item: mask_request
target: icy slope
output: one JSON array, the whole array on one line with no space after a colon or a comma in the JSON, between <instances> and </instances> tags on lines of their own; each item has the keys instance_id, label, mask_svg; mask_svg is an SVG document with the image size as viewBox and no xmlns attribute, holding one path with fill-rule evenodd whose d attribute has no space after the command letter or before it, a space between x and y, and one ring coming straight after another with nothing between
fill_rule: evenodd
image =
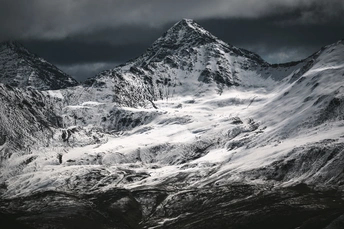
<instances>
[{"instance_id":1,"label":"icy slope","mask_svg":"<svg viewBox=\"0 0 344 229\"><path fill-rule=\"evenodd\" d=\"M312 66L298 79L289 85L286 85L274 100L263 108L259 115L269 119L268 125L279 124L278 130L284 132L283 137L287 137L297 132L328 122L343 121L343 94L344 92L342 83L343 81L344 67L343 63L344 55L344 49L343 40L327 47L308 59L312 59ZM287 111L282 107L288 107Z\"/></svg>"},{"instance_id":2,"label":"icy slope","mask_svg":"<svg viewBox=\"0 0 344 229\"><path fill-rule=\"evenodd\" d=\"M264 106L275 104L275 109L280 110L277 105L280 101L275 101L279 94L272 94L259 90L246 91L233 89L225 92L220 96L216 94L201 98L185 98L178 100L160 101L156 103L159 109L145 109L117 108L118 114L126 114L127 116L113 116L122 121L108 120L113 126L114 133L106 131L96 123L83 128L76 129L69 141L53 148L44 148L31 154L36 156L35 162L27 165L28 171L36 171L7 179L8 186L5 195L26 195L33 191L51 190L84 193L104 191L114 188L138 189L158 187L170 190L221 185L234 182L265 183L283 184L305 182L312 184L342 185L343 145L343 122L331 122L302 129L286 137L284 130L279 124L269 122L284 117L274 116L272 109L269 119L261 118L260 112ZM101 104L84 104L85 114L92 118L97 117ZM63 162L59 166L56 156L57 152L63 152ZM101 133L89 140L92 131ZM276 172L281 165L290 166ZM305 169L298 171L300 162ZM317 183L321 177L323 183ZM289 111L287 106L283 112ZM313 163L319 163L316 168ZM79 125L78 120L74 124Z\"/></svg>"},{"instance_id":3,"label":"icy slope","mask_svg":"<svg viewBox=\"0 0 344 229\"><path fill-rule=\"evenodd\" d=\"M23 164L28 154L17 154L2 165L2 211L8 214L31 211L25 216L18 219L41 228L48 225L56 225L61 228L73 228L72 219L89 223L85 228L99 227L103 224L124 228L134 223L137 228L152 227L163 228L167 227L200 228L215 217L214 226L220 229L220 225L248 226L257 223L278 226L272 218L277 217L290 228L309 222L312 217L325 220L327 225L344 213L339 210L342 203L341 197L325 194L328 192L313 191L306 186L306 192L301 194L291 188L279 190L280 186L292 186L304 181L309 185L342 188L343 148L343 125L327 130L321 126L315 131L311 130L291 136L281 142L269 140L269 136L278 136L278 131L274 132L274 126L265 126L266 122L256 118L255 114L265 106L274 102L279 93L272 94L262 90L233 89L224 92L221 96L215 93L203 98L187 97L170 101L162 100L155 102L159 109L145 109L121 108L121 114L131 114L132 120L139 120L137 126L126 126L123 130L105 134L101 128L95 129L97 125L84 127L69 127L73 132L68 142L63 142L59 131L55 133L55 143L53 147L43 147L32 151L29 155L33 160ZM97 116L97 111L105 109L104 105L95 103L80 104L86 110L85 114L91 117ZM256 216L267 217L265 223L256 220ZM228 221L228 217L239 217L240 221ZM62 153L62 164L59 163L56 155ZM286 209L293 209L293 214L286 213ZM270 212L270 217L266 216L266 211ZM123 128L116 126L115 131ZM320 213L323 217L317 218Z\"/></svg>"},{"instance_id":4,"label":"icy slope","mask_svg":"<svg viewBox=\"0 0 344 229\"><path fill-rule=\"evenodd\" d=\"M341 185L342 174L343 110L342 101L343 41L324 48L304 62L312 60L312 64L298 80L290 81L300 69L279 81L266 81L259 75L251 76L266 83L259 86L256 80L253 87L244 84L229 88L224 88L221 93L215 90L209 90L187 96L181 91L174 96L155 101L151 108L119 107L117 99L97 97L96 101L83 102L79 90L83 90L85 98L93 99L88 93L93 90L100 94L107 95L109 83L91 88L75 87L74 92L70 89L59 91L48 91L43 93L55 104L55 113L61 116L63 126L68 129L54 133L61 142L55 144L53 148L43 148L44 156L37 151L37 163L27 165L36 172L29 177L39 176L39 179L34 179L22 186L22 179L28 179L24 173L21 179L16 176L18 182L4 181L10 183L6 195L22 195L31 191L30 187L34 186L41 190L40 181L47 190L63 187L61 191L66 191L64 175L59 183L51 172L51 163L57 163L56 152L63 152L63 164L53 169L58 175L62 171L66 176L87 177L90 170L105 175L116 174L117 182L106 183L108 179L91 181L86 183L76 180L79 192L98 191L115 187L134 188L159 185L170 186L170 176L182 176L184 178L172 185L187 187L199 187L210 184L219 184L236 181L245 182L252 179L256 182L288 183L307 182L314 185L320 180L324 183ZM319 166L312 166L312 163L303 165L306 172L299 173L295 170L305 159L317 162ZM193 22L185 20L173 26L173 32L180 31L179 27L191 27ZM203 34L210 40L215 39L217 44L224 45L202 29L192 27L192 31ZM40 166L40 160L51 161L46 168ZM288 166L283 171L278 170L285 162ZM180 36L173 37L178 47ZM119 176L121 169L127 170L124 176ZM111 79L104 76L96 79L99 84L99 79ZM191 40L197 44L204 41ZM260 60L253 57L254 62ZM297 63L294 67L305 63ZM65 130L65 138L61 136ZM271 78L278 76L277 72ZM132 178L124 179L127 175ZM163 37L157 41L167 39ZM68 141L61 141L67 137Z\"/></svg>"},{"instance_id":5,"label":"icy slope","mask_svg":"<svg viewBox=\"0 0 344 229\"><path fill-rule=\"evenodd\" d=\"M267 125L266 134L258 139L259 143L251 145L251 147L263 146L267 144L275 144L277 149L282 150L289 148L288 155L277 162L272 166L279 168L285 167L283 172L281 171L275 172L275 178L284 180L293 179L298 176L303 180L313 180L314 183L336 182L343 185L344 174L342 169L344 165L343 142L344 134L343 124L344 116L344 107L343 103L344 93L343 87L344 65L344 44L342 40L334 44L327 46L309 58L313 63L306 72L298 79L286 87L272 99L272 101L265 105L258 111L254 117L260 120L263 125Z\"/></svg>"},{"instance_id":6,"label":"icy slope","mask_svg":"<svg viewBox=\"0 0 344 229\"><path fill-rule=\"evenodd\" d=\"M32 87L39 90L58 89L77 85L77 81L43 59L31 53L20 44L16 42L7 42L3 43L0 43L0 83L7 84L17 87Z\"/></svg>"}]
</instances>

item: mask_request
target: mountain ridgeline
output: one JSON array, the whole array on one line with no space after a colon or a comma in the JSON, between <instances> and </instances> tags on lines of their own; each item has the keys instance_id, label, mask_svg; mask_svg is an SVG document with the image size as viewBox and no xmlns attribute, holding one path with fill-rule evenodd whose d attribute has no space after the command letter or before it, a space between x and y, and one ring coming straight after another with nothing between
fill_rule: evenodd
<instances>
[{"instance_id":1,"label":"mountain ridgeline","mask_svg":"<svg viewBox=\"0 0 344 229\"><path fill-rule=\"evenodd\" d=\"M40 90L59 89L78 85L76 80L42 58L29 52L27 49L17 42L11 41L10 42L0 43L0 82L15 87L25 88L30 87Z\"/></svg>"},{"instance_id":2,"label":"mountain ridgeline","mask_svg":"<svg viewBox=\"0 0 344 229\"><path fill-rule=\"evenodd\" d=\"M15 42L0 44L0 103L0 220L6 224L5 228L133 228L137 229L150 228L286 228L344 229L344 40L328 45L304 60L283 64L269 64L256 54L221 41L192 20L183 19L168 30L149 47L146 52L122 65L102 72L79 85L72 78Z\"/></svg>"},{"instance_id":3,"label":"mountain ridgeline","mask_svg":"<svg viewBox=\"0 0 344 229\"><path fill-rule=\"evenodd\" d=\"M299 62L291 64L271 65L266 62L256 54L243 49L237 48L222 41L211 34L194 21L189 19L184 19L176 24L159 38L152 45L145 53L133 60L119 67L99 73L97 76L86 81L85 85L92 87L101 88L112 87L111 95L105 96L110 97L121 105L128 106L143 106L149 101L168 98L174 95L202 94L211 88L221 90L225 87L238 86L261 86L262 79L270 78L279 80L287 76L301 65Z\"/></svg>"}]
</instances>

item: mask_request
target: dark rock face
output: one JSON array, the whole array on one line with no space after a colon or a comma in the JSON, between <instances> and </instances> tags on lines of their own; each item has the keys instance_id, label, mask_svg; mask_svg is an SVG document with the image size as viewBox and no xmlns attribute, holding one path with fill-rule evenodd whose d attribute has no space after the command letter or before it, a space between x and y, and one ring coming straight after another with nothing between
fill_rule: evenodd
<instances>
[{"instance_id":1,"label":"dark rock face","mask_svg":"<svg viewBox=\"0 0 344 229\"><path fill-rule=\"evenodd\" d=\"M323 110L321 113L321 114L317 121L319 122L317 123L323 123L326 121L340 120L344 120L344 99L343 95L340 95L340 97L330 97L330 100L327 105Z\"/></svg>"},{"instance_id":2,"label":"dark rock face","mask_svg":"<svg viewBox=\"0 0 344 229\"><path fill-rule=\"evenodd\" d=\"M1 202L1 217L5 219L8 224L7 228L53 228L70 229L78 227L87 228L179 228L268 228L282 228L286 229L299 228L342 228L344 222L343 193L333 190L316 190L304 184L282 189L272 189L267 186L255 186L235 184L227 186L178 191L150 190L137 190L133 192L118 189L105 192L79 196L55 192L38 193L29 197L17 198ZM30 208L30 213L24 210Z\"/></svg>"},{"instance_id":3,"label":"dark rock face","mask_svg":"<svg viewBox=\"0 0 344 229\"><path fill-rule=\"evenodd\" d=\"M0 43L0 83L8 84L14 87L22 87L20 88L30 87L41 90L59 89L77 85L77 81L54 66L43 59L31 53L20 44L16 42L8 42L4 43Z\"/></svg>"},{"instance_id":4,"label":"dark rock face","mask_svg":"<svg viewBox=\"0 0 344 229\"><path fill-rule=\"evenodd\" d=\"M163 225L157 227L160 228L298 228L324 228L343 214L343 209L341 209L342 200L340 200L340 194L335 192L320 192L312 191L306 192L290 189L283 189L267 191L259 188L245 185L234 185L210 190L198 190L187 192L177 195L163 203L164 208L154 213L152 218L159 215L168 218ZM332 205L334 201L340 201L340 203ZM318 204L322 205L321 208Z\"/></svg>"},{"instance_id":5,"label":"dark rock face","mask_svg":"<svg viewBox=\"0 0 344 229\"><path fill-rule=\"evenodd\" d=\"M12 216L12 219L21 214L19 210L24 209L31 208L30 213L22 215L16 220L13 220L13 225L21 223L29 225L33 228L85 228L89 229L98 228L139 228L138 223L141 217L140 207L137 202L127 190L115 190L114 191L96 195L81 196L77 196L65 193L53 192L48 192L35 194L28 198L20 198L2 202L2 208L6 207L6 212L1 214L5 217ZM17 209L13 213L11 209ZM12 228L11 225L7 228Z\"/></svg>"}]
</instances>

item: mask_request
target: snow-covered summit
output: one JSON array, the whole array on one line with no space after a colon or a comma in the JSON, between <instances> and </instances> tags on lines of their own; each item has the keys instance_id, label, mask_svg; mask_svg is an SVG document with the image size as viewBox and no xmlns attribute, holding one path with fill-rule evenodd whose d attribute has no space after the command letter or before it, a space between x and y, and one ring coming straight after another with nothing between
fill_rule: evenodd
<instances>
[{"instance_id":1,"label":"snow-covered summit","mask_svg":"<svg viewBox=\"0 0 344 229\"><path fill-rule=\"evenodd\" d=\"M28 51L21 43L14 41L11 40L11 41L1 43L0 46L3 49L7 49L5 48L12 50L14 52L22 52L28 54L30 53Z\"/></svg>"},{"instance_id":2,"label":"snow-covered summit","mask_svg":"<svg viewBox=\"0 0 344 229\"><path fill-rule=\"evenodd\" d=\"M209 44L212 43L216 43L226 50L230 50L238 55L245 56L245 57L254 59L262 64L266 64L264 60L256 54L246 50L238 48L227 43L221 40L212 34L192 19L183 19L177 23L168 30L158 39L152 44L152 49L157 48L165 48L173 49L190 46L191 47Z\"/></svg>"},{"instance_id":3,"label":"snow-covered summit","mask_svg":"<svg viewBox=\"0 0 344 229\"><path fill-rule=\"evenodd\" d=\"M156 46L164 46L172 48L174 47L178 48L178 45L183 45L187 44L194 45L205 44L219 40L209 32L207 31L194 21L190 19L183 19L174 25L161 36L158 40L153 43L153 47Z\"/></svg>"},{"instance_id":4,"label":"snow-covered summit","mask_svg":"<svg viewBox=\"0 0 344 229\"><path fill-rule=\"evenodd\" d=\"M129 106L141 105L146 101L150 101L165 98L170 98L174 96L195 95L201 96L213 91L221 91L225 88L236 86L251 86L258 87L262 86L269 87L274 84L274 80L284 78L294 71L298 66L286 66L282 65L277 67L269 64L257 55L249 51L233 46L222 41L207 31L194 21L189 19L183 19L172 27L153 43L151 47L139 57L113 69L104 71L100 73L94 78L88 80L85 84L94 88L102 88L102 91L111 91L111 95L102 96L107 98L111 97L120 104Z\"/></svg>"},{"instance_id":5,"label":"snow-covered summit","mask_svg":"<svg viewBox=\"0 0 344 229\"><path fill-rule=\"evenodd\" d=\"M17 42L13 41L0 43L0 82L2 83L21 88L30 87L41 90L58 89L77 85L77 81L70 76L63 72L55 66L38 56L29 52L24 46Z\"/></svg>"}]
</instances>

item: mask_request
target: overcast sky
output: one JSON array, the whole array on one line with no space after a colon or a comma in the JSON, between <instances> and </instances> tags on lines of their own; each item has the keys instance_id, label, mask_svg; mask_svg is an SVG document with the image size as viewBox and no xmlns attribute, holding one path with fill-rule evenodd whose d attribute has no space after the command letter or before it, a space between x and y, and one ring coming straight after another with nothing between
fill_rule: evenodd
<instances>
[{"instance_id":1,"label":"overcast sky","mask_svg":"<svg viewBox=\"0 0 344 229\"><path fill-rule=\"evenodd\" d=\"M344 38L344 0L338 0L167 0L22 0L0 0L0 41L17 40L24 44L29 50L41 56L79 80L93 76L101 70L108 69L135 57L143 53L164 31L183 18L189 18L193 19L216 36L228 43L255 52L271 63L278 63L298 60L306 57L319 50L322 46L333 43Z\"/></svg>"}]
</instances>

